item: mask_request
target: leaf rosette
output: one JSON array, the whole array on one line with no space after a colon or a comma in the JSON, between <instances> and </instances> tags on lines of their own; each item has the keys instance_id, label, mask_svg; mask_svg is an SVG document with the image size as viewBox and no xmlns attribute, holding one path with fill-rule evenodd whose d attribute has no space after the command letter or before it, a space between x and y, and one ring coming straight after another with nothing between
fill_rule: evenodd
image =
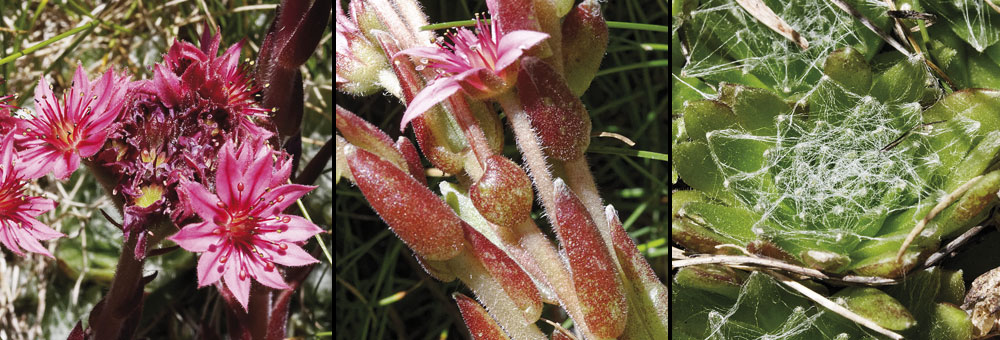
<instances>
[{"instance_id":1,"label":"leaf rosette","mask_svg":"<svg viewBox=\"0 0 1000 340\"><path fill-rule=\"evenodd\" d=\"M919 60L899 60L891 64L886 57L871 65L858 50L848 47L829 54L823 65L824 75L813 89L796 102L787 102L771 91L724 83L713 99L690 101L683 107L683 133L690 138L675 145L675 168L682 181L694 190L690 194L674 195L673 240L693 251L712 253L718 244L735 244L757 253L830 272L899 278L937 248L943 238L953 237L982 221L995 202L1000 173L990 171L1000 145L1000 92L992 90L962 90L939 99L940 90L930 85L928 72ZM917 223L927 224L898 261L896 252Z\"/></svg>"}]
</instances>

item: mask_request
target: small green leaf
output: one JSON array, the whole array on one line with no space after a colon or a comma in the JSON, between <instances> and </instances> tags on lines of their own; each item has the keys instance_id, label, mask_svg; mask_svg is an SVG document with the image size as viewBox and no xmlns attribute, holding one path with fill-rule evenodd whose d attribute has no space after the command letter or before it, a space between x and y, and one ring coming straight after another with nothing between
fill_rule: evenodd
<instances>
[{"instance_id":1,"label":"small green leaf","mask_svg":"<svg viewBox=\"0 0 1000 340\"><path fill-rule=\"evenodd\" d=\"M895 299L878 289L867 287L848 287L835 294L834 297L844 298L847 308L860 315L871 320L877 324L888 329L897 331L907 329L915 325L916 321L907 309Z\"/></svg>"},{"instance_id":2,"label":"small green leaf","mask_svg":"<svg viewBox=\"0 0 1000 340\"><path fill-rule=\"evenodd\" d=\"M934 307L934 311L931 320L933 320L928 339L953 340L967 340L973 338L973 325L967 313L961 309L949 303L937 303Z\"/></svg>"}]
</instances>

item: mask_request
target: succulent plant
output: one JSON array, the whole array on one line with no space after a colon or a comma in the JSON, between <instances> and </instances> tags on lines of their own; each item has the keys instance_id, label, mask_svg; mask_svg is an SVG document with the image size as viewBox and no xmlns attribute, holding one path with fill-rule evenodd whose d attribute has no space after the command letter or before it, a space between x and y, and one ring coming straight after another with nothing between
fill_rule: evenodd
<instances>
[{"instance_id":1,"label":"succulent plant","mask_svg":"<svg viewBox=\"0 0 1000 340\"><path fill-rule=\"evenodd\" d=\"M421 268L440 281L458 280L470 288L476 299L457 292L452 295L474 339L545 339L549 336L571 336L577 339L665 339L667 335L667 289L625 231L614 207L603 205L585 156L591 137L591 117L579 96L589 86L607 46L607 28L598 1L585 1L575 8L567 1L488 1L490 23L476 15L474 30L460 28L441 38L424 37L425 16L414 1L354 1L351 5L353 15L369 10L377 14L378 24L351 21L352 25L337 25L345 39L362 39L368 29L391 64L394 81L359 79L361 72L351 72L344 91L380 84L399 83L400 91L394 93L407 107L400 124L403 131L411 124L422 154L433 165L456 178L439 182L440 197L429 187L421 161L410 141L402 136L394 143L386 133L344 107L337 107L338 151L338 175L354 183L380 218L412 250ZM572 331L558 329L543 333L538 323L547 304L561 308L573 321ZM503 129L493 103L500 103L516 141L521 157L503 155ZM554 242L535 224L544 218L551 225L558 242ZM541 215L531 212L536 201L543 207Z\"/></svg>"},{"instance_id":2,"label":"succulent plant","mask_svg":"<svg viewBox=\"0 0 1000 340\"><path fill-rule=\"evenodd\" d=\"M998 66L988 51L996 46L997 14L984 3L924 1L901 2L888 9L850 1L798 1L795 7L763 1L747 1L767 5L809 45L804 49L775 32L745 6L707 1L697 5L675 7L677 42L686 46L675 59L676 85L672 140L676 183L683 189L672 194L672 239L686 253L674 255L676 271L672 288L674 312L673 334L682 338L761 337L788 339L879 337L929 339L970 339L987 334L973 328L970 305L960 308L966 288L962 272L934 267L942 255L954 250L952 240L980 224L991 223L1000 183L995 161L1000 153L1000 92L990 70ZM937 24L927 28L925 10L937 13Z\"/></svg>"}]
</instances>

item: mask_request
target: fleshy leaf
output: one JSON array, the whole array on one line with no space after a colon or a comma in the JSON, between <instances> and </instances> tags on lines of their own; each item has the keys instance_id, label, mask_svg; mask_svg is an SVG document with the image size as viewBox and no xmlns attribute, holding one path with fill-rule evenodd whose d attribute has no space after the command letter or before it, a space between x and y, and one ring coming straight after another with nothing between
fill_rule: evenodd
<instances>
[{"instance_id":1,"label":"fleshy leaf","mask_svg":"<svg viewBox=\"0 0 1000 340\"><path fill-rule=\"evenodd\" d=\"M916 321L909 311L896 300L885 293L875 288L865 287L848 287L835 294L834 297L839 297L844 299L847 308L860 315L871 320L877 324L888 329L897 331L907 329L915 325Z\"/></svg>"},{"instance_id":2,"label":"fleshy leaf","mask_svg":"<svg viewBox=\"0 0 1000 340\"><path fill-rule=\"evenodd\" d=\"M570 11L563 21L562 26L562 45L563 61L566 79L573 93L579 97L590 85L596 73L607 50L608 39L608 28L598 2L584 1Z\"/></svg>"},{"instance_id":3,"label":"fleshy leaf","mask_svg":"<svg viewBox=\"0 0 1000 340\"><path fill-rule=\"evenodd\" d=\"M503 251L470 226L464 225L463 229L467 240L474 250L475 254L497 282L502 286L507 295L522 312L526 321L530 323L538 320L542 311L542 302L538 290L527 273L523 270Z\"/></svg>"},{"instance_id":4,"label":"fleshy leaf","mask_svg":"<svg viewBox=\"0 0 1000 340\"><path fill-rule=\"evenodd\" d=\"M353 145L362 148L379 156L394 164L401 169L408 169L408 164L399 150L396 149L390 137L377 127L366 121L348 110L343 108L338 105L336 108L336 123L337 129L345 139Z\"/></svg>"},{"instance_id":5,"label":"fleshy leaf","mask_svg":"<svg viewBox=\"0 0 1000 340\"><path fill-rule=\"evenodd\" d=\"M455 299L464 320L470 332L475 340L495 340L510 339L503 330L479 303L460 293L456 292L451 295Z\"/></svg>"},{"instance_id":6,"label":"fleshy leaf","mask_svg":"<svg viewBox=\"0 0 1000 340\"><path fill-rule=\"evenodd\" d=\"M623 335L630 338L643 338L656 339L668 337L667 314L668 303L667 288L658 278L650 265L638 250L632 240L626 233L614 208L609 204L604 211L611 230L612 241L615 253L625 275L625 291L629 304L627 326Z\"/></svg>"},{"instance_id":7,"label":"fleshy leaf","mask_svg":"<svg viewBox=\"0 0 1000 340\"><path fill-rule=\"evenodd\" d=\"M563 78L549 65L537 58L528 57L522 59L518 79L518 94L526 112L548 155L559 160L568 161L582 157L590 142L591 120L581 101L571 91Z\"/></svg>"},{"instance_id":8,"label":"fleshy leaf","mask_svg":"<svg viewBox=\"0 0 1000 340\"><path fill-rule=\"evenodd\" d=\"M556 231L571 272L572 280L580 301L582 311L587 324L593 334L603 338L614 338L619 336L624 330L628 310L622 282L617 272L617 265L608 250L596 225L581 202L561 178L554 182L554 190L556 207L555 220L557 224Z\"/></svg>"},{"instance_id":9,"label":"fleshy leaf","mask_svg":"<svg viewBox=\"0 0 1000 340\"><path fill-rule=\"evenodd\" d=\"M462 251L464 242L460 220L450 208L438 197L403 170L367 151L349 146L345 152L356 183L373 208L399 237L416 253L428 260L442 261L454 257Z\"/></svg>"}]
</instances>

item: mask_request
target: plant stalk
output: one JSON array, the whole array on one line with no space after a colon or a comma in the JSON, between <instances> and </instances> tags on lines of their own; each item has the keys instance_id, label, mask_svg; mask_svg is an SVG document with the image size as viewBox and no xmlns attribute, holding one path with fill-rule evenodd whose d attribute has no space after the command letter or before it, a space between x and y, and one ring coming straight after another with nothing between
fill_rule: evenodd
<instances>
[{"instance_id":1,"label":"plant stalk","mask_svg":"<svg viewBox=\"0 0 1000 340\"><path fill-rule=\"evenodd\" d=\"M556 224L555 219L556 207L555 203L553 179L538 136L533 129L529 118L513 89L497 97L513 129L517 144L520 149L527 167L528 173L534 183L537 195L552 225Z\"/></svg>"}]
</instances>

